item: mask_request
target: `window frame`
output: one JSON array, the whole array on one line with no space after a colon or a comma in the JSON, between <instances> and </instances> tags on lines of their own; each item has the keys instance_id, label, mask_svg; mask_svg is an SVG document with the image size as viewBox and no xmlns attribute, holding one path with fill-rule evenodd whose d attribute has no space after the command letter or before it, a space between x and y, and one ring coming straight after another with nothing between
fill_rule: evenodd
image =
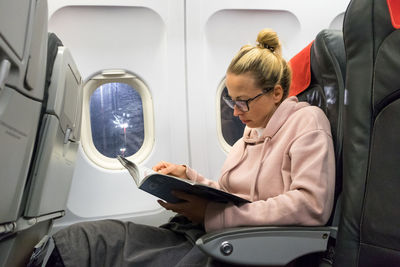
<instances>
[{"instance_id":1,"label":"window frame","mask_svg":"<svg viewBox=\"0 0 400 267\"><path fill-rule=\"evenodd\" d=\"M83 86L82 126L81 131L81 142L84 153L94 164L102 168L112 170L122 170L123 167L116 158L110 158L105 156L97 150L93 142L90 117L90 99L95 90L104 84L111 83L126 83L139 93L142 101L144 128L144 135L143 144L137 152L127 158L136 163L139 164L145 160L150 154L154 145L154 113L152 97L148 87L141 78L134 74L124 70L105 70L95 74L86 81Z\"/></svg>"},{"instance_id":2,"label":"window frame","mask_svg":"<svg viewBox=\"0 0 400 267\"><path fill-rule=\"evenodd\" d=\"M217 132L217 136L220 144L223 150L227 153L229 153L232 147L225 139L223 135L222 129L221 112L221 96L223 91L226 86L225 81L226 77L224 76L219 84L217 88L216 95L216 104Z\"/></svg>"}]
</instances>

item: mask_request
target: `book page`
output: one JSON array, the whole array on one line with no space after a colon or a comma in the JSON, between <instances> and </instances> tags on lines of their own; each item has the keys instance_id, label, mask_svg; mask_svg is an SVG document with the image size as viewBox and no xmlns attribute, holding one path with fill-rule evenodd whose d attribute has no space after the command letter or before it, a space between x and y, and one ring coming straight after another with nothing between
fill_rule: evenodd
<instances>
[{"instance_id":1,"label":"book page","mask_svg":"<svg viewBox=\"0 0 400 267\"><path fill-rule=\"evenodd\" d=\"M139 187L142 180L149 175L157 173L153 170L149 168L143 166L139 166L137 165L133 162L126 159L125 157L121 156L117 156L117 158L123 166L127 169L134 180L137 186Z\"/></svg>"},{"instance_id":2,"label":"book page","mask_svg":"<svg viewBox=\"0 0 400 267\"><path fill-rule=\"evenodd\" d=\"M135 163L128 160L122 156L117 156L117 158L122 165L127 169L134 180L137 186L139 187L140 181L143 177L141 172L139 168Z\"/></svg>"},{"instance_id":3,"label":"book page","mask_svg":"<svg viewBox=\"0 0 400 267\"><path fill-rule=\"evenodd\" d=\"M139 167L140 177L144 178L152 174L154 174L158 173L150 168L142 166Z\"/></svg>"}]
</instances>

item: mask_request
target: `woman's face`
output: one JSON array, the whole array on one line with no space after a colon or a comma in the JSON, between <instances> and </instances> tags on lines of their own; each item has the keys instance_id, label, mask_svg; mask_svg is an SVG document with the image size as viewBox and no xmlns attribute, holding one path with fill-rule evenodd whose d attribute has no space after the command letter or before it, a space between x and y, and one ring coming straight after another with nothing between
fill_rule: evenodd
<instances>
[{"instance_id":1,"label":"woman's face","mask_svg":"<svg viewBox=\"0 0 400 267\"><path fill-rule=\"evenodd\" d=\"M256 97L255 99L248 102L249 111L241 111L236 104L234 107L234 116L237 116L246 125L251 128L264 128L280 103L283 95L283 91L281 85L277 85L268 93L257 96L262 93L264 88L257 87L254 78L250 73L246 73L237 75L231 73L227 73L226 78L226 84L230 98L235 101L240 100L247 100Z\"/></svg>"}]
</instances>

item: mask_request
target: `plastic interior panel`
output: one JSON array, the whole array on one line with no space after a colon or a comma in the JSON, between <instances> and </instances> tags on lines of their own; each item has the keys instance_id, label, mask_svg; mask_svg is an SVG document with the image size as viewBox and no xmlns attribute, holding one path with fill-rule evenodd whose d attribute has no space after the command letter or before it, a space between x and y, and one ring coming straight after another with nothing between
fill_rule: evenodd
<instances>
[{"instance_id":1,"label":"plastic interior panel","mask_svg":"<svg viewBox=\"0 0 400 267\"><path fill-rule=\"evenodd\" d=\"M21 0L16 0L8 1L2 0L0 3L0 36L10 47L18 57L22 61L25 45L27 37L27 27L29 19L29 13L30 9L31 1Z\"/></svg>"},{"instance_id":2,"label":"plastic interior panel","mask_svg":"<svg viewBox=\"0 0 400 267\"><path fill-rule=\"evenodd\" d=\"M52 77L49 89L49 96L47 108L47 113L56 115L60 120L61 127L64 133L66 132L67 128L71 129L76 139L79 139L80 133L75 133L75 127L80 125L82 96L81 87L81 77L70 53L66 47L59 47L57 56L54 64Z\"/></svg>"},{"instance_id":3,"label":"plastic interior panel","mask_svg":"<svg viewBox=\"0 0 400 267\"><path fill-rule=\"evenodd\" d=\"M76 92L75 90L76 96L76 102L75 107L76 109L74 114L75 114L73 127L73 131L70 137L70 140L77 142L81 140L81 130L82 122L83 100L83 84L81 76L77 69L76 65L74 64L69 66L71 71L71 75L73 76L75 81L79 83L79 89L78 87Z\"/></svg>"},{"instance_id":4,"label":"plastic interior panel","mask_svg":"<svg viewBox=\"0 0 400 267\"><path fill-rule=\"evenodd\" d=\"M303 255L315 252L326 250L330 232L330 228L315 227L317 228L304 228L300 230L295 228L273 227L253 227L251 228L242 228L232 229L222 233L208 234L202 237L196 241L196 245L207 254L222 261L238 264L263 265L284 265L297 258ZM229 243L233 252L229 255L224 255L221 251L221 245Z\"/></svg>"},{"instance_id":5,"label":"plastic interior panel","mask_svg":"<svg viewBox=\"0 0 400 267\"><path fill-rule=\"evenodd\" d=\"M0 193L2 200L0 203L0 224L6 222L15 221L17 218L30 162L40 114L41 104L26 97L7 87L0 93L0 138L1 142L0 155Z\"/></svg>"},{"instance_id":6,"label":"plastic interior panel","mask_svg":"<svg viewBox=\"0 0 400 267\"><path fill-rule=\"evenodd\" d=\"M343 23L344 17L344 12L339 14L332 20L332 21L329 26L329 29L333 29L342 30Z\"/></svg>"},{"instance_id":7,"label":"plastic interior panel","mask_svg":"<svg viewBox=\"0 0 400 267\"><path fill-rule=\"evenodd\" d=\"M73 131L73 135L79 137L79 133L76 133L75 129L77 124L81 117L81 114L78 114L79 109L78 106L81 106L81 99L82 95L81 93L80 78L79 74L77 74L76 70L75 72L69 63L65 74L64 105L63 111L60 118L60 122L63 129L69 128Z\"/></svg>"},{"instance_id":8,"label":"plastic interior panel","mask_svg":"<svg viewBox=\"0 0 400 267\"><path fill-rule=\"evenodd\" d=\"M44 81L46 65L47 15L47 0L29 1L24 1L19 0L15 1L1 1L0 6L0 11L5 13L0 15L0 60L7 59L11 64L11 69L5 83L12 88L19 91L35 100L42 101L44 92Z\"/></svg>"},{"instance_id":9,"label":"plastic interior panel","mask_svg":"<svg viewBox=\"0 0 400 267\"><path fill-rule=\"evenodd\" d=\"M6 80L7 79L10 72L11 66L11 65L10 61L6 59L2 59L0 63L0 92L4 89Z\"/></svg>"},{"instance_id":10,"label":"plastic interior panel","mask_svg":"<svg viewBox=\"0 0 400 267\"><path fill-rule=\"evenodd\" d=\"M41 138L39 148L38 158L35 165L34 174L32 178L32 183L25 213L26 217L34 217L59 211L64 210L68 196L73 174L75 164L76 154L78 147L78 143L70 142L64 145L64 134L59 126L59 122L57 117L53 115L45 115L43 131L41 131Z\"/></svg>"},{"instance_id":11,"label":"plastic interior panel","mask_svg":"<svg viewBox=\"0 0 400 267\"><path fill-rule=\"evenodd\" d=\"M47 0L37 1L35 16L33 24L33 31L31 44L29 52L29 58L25 79L25 83L26 89L30 89L30 92L27 92L30 96L40 100L43 99L44 89L46 70L47 48Z\"/></svg>"}]
</instances>

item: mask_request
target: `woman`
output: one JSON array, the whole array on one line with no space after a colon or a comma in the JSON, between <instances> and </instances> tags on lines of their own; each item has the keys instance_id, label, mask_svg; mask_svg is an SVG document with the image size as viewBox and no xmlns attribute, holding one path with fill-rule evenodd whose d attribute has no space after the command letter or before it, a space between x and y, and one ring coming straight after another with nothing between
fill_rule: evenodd
<instances>
[{"instance_id":1,"label":"woman","mask_svg":"<svg viewBox=\"0 0 400 267\"><path fill-rule=\"evenodd\" d=\"M175 204L159 201L160 205L169 210L175 211L191 221L186 221L181 217L177 217L168 224L159 228L115 221L104 221L79 224L58 232L54 237L55 243L66 266L108 265L135 266L184 266L190 264L197 264L202 267L209 261L193 244L194 240L204 232L202 226L208 232L229 227L248 225L324 225L329 218L333 203L335 169L334 154L329 122L321 110L306 103L299 103L296 97L287 98L291 79L291 71L281 54L281 47L277 34L271 30L265 29L258 34L257 46L245 45L233 59L227 71L226 82L228 93L223 99L246 126L243 137L235 143L224 164L218 182L208 180L189 167L165 162L161 162L152 168L162 173L196 181L233 193L253 201L239 206L212 202L202 198L181 192L175 192L176 196L187 201Z\"/></svg>"}]
</instances>

